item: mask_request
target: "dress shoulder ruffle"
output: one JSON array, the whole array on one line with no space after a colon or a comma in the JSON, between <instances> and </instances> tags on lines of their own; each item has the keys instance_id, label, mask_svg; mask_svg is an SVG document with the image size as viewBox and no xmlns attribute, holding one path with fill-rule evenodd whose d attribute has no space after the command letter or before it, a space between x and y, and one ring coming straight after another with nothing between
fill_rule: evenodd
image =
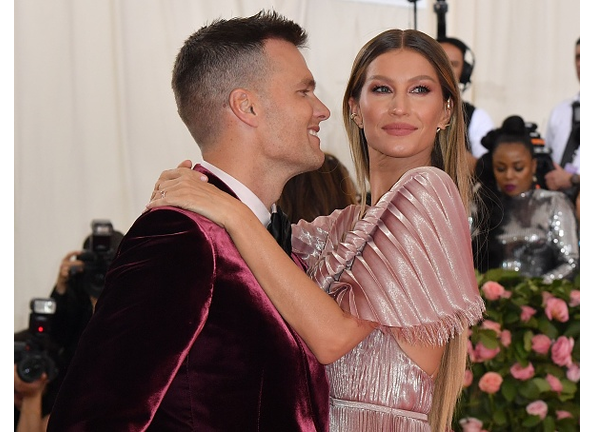
<instances>
[{"instance_id":1,"label":"dress shoulder ruffle","mask_svg":"<svg viewBox=\"0 0 594 432\"><path fill-rule=\"evenodd\" d=\"M308 264L310 277L337 300L341 308L362 319L372 321L389 327L407 342L423 342L442 345L453 336L482 319L484 303L479 293L473 264L469 222L457 188L449 176L441 170L431 167L422 167L408 171L373 207L369 207L361 220L358 216L358 206L351 206L310 223L301 222L293 227L293 248Z\"/></svg>"}]
</instances>

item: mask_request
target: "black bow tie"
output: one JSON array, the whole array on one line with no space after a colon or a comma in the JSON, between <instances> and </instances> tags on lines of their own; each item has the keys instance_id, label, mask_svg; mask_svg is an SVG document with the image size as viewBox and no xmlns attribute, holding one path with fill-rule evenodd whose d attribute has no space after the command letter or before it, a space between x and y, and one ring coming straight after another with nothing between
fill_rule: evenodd
<instances>
[{"instance_id":1,"label":"black bow tie","mask_svg":"<svg viewBox=\"0 0 594 432\"><path fill-rule=\"evenodd\" d=\"M291 244L291 224L286 214L281 209L277 207L277 210L271 214L271 220L267 228L268 230L276 240L278 244L282 247L289 256L291 256L292 249Z\"/></svg>"}]
</instances>

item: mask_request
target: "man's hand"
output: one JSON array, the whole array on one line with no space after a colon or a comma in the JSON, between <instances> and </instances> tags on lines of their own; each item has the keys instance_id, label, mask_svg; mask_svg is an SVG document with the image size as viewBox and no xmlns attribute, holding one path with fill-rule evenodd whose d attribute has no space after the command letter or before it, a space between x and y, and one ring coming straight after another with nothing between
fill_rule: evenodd
<instances>
[{"instance_id":1,"label":"man's hand","mask_svg":"<svg viewBox=\"0 0 594 432\"><path fill-rule=\"evenodd\" d=\"M84 267L84 262L75 258L83 252L81 251L72 251L65 256L61 262L58 277L56 283L56 290L59 294L64 295L67 289L68 282L71 272L81 272Z\"/></svg>"},{"instance_id":2,"label":"man's hand","mask_svg":"<svg viewBox=\"0 0 594 432\"><path fill-rule=\"evenodd\" d=\"M564 170L561 166L554 162L554 170L550 171L545 174L545 179L548 190L561 190L569 188L572 186L571 182L571 178L573 174Z\"/></svg>"}]
</instances>

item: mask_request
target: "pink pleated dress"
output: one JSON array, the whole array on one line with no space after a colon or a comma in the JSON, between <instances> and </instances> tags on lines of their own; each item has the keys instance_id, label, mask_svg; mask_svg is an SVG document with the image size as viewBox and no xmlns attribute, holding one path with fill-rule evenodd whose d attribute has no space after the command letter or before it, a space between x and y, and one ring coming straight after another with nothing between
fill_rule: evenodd
<instances>
[{"instance_id":1,"label":"pink pleated dress","mask_svg":"<svg viewBox=\"0 0 594 432\"><path fill-rule=\"evenodd\" d=\"M381 432L397 431L426 432L430 430L427 418L431 408L434 385L433 378L425 372L403 352L394 335L410 343L443 344L453 336L465 330L465 321L471 325L482 319L484 304L479 292L473 265L468 218L455 184L445 172L433 167L421 167L409 171L372 207L368 208L363 219L358 219L359 206L351 206L309 223L302 221L293 226L293 248L309 266L308 274L346 310L355 316L381 325L350 352L326 368L330 384L330 431L335 432Z\"/></svg>"}]
</instances>

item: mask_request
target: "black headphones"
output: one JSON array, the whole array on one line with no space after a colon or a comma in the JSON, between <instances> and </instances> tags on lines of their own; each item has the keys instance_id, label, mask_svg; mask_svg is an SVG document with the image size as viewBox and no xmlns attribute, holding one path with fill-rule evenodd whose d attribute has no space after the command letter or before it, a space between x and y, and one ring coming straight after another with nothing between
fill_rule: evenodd
<instances>
[{"instance_id":1,"label":"black headphones","mask_svg":"<svg viewBox=\"0 0 594 432\"><path fill-rule=\"evenodd\" d=\"M475 59L474 54L470 48L465 43L458 39L450 37L440 37L436 39L440 43L447 43L451 44L455 46L462 52L463 56L463 65L461 74L459 82L464 86L464 90L471 82L471 77L472 73L475 63Z\"/></svg>"}]
</instances>

